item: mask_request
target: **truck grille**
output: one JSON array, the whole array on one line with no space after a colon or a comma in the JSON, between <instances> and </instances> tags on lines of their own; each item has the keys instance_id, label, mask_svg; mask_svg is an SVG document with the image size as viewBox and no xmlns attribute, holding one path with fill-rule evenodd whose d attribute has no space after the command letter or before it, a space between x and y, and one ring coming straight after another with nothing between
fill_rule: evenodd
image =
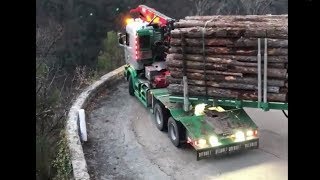
<instances>
[{"instance_id":1,"label":"truck grille","mask_svg":"<svg viewBox=\"0 0 320 180\"><path fill-rule=\"evenodd\" d=\"M140 51L139 55L140 59L148 59L152 58L152 51Z\"/></svg>"}]
</instances>

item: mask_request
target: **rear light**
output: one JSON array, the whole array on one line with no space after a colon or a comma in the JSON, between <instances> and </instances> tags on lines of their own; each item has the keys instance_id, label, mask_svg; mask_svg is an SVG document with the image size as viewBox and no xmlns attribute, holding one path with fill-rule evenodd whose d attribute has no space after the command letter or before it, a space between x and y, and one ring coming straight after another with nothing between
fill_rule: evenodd
<instances>
[{"instance_id":1,"label":"rear light","mask_svg":"<svg viewBox=\"0 0 320 180\"><path fill-rule=\"evenodd\" d=\"M187 143L192 143L192 139L189 137L187 137Z\"/></svg>"},{"instance_id":2,"label":"rear light","mask_svg":"<svg viewBox=\"0 0 320 180\"><path fill-rule=\"evenodd\" d=\"M254 136L257 136L258 134L258 130L255 130L254 132Z\"/></svg>"}]
</instances>

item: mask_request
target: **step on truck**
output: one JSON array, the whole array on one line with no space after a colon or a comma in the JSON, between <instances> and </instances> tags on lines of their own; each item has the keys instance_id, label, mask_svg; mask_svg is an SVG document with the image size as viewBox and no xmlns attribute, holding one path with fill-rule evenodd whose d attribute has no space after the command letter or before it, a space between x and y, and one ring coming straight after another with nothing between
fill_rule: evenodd
<instances>
[{"instance_id":1,"label":"step on truck","mask_svg":"<svg viewBox=\"0 0 320 180\"><path fill-rule=\"evenodd\" d=\"M167 131L170 139L174 146L179 147L189 143L196 150L197 160L203 159L208 157L224 155L246 150L259 148L259 130L257 126L244 110L243 107L260 108L266 111L270 109L288 110L288 103L281 103L239 100L196 97L189 97L187 90L187 82L184 82L185 87L183 96L178 96L172 95L167 91L168 82L166 78L170 73L166 66L166 52L170 45L170 31L174 29L174 24L175 20L160 13L154 9L140 4L138 7L130 11L131 14L138 14L138 18L130 18L126 19L125 32L118 34L119 45L124 49L125 59L126 64L124 74L125 78L128 82L128 92L131 96L135 96L140 102L154 114L154 119L156 127L161 131Z\"/></svg>"}]
</instances>

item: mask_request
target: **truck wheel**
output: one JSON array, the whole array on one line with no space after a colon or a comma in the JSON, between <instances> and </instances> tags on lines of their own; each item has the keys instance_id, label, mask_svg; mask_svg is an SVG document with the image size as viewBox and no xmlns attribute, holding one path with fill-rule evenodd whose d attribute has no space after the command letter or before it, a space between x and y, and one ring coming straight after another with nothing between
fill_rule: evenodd
<instances>
[{"instance_id":1,"label":"truck wheel","mask_svg":"<svg viewBox=\"0 0 320 180\"><path fill-rule=\"evenodd\" d=\"M133 80L132 76L129 76L129 89L128 87L129 91L129 94L132 96L134 96L134 91L133 84Z\"/></svg>"},{"instance_id":2,"label":"truck wheel","mask_svg":"<svg viewBox=\"0 0 320 180\"><path fill-rule=\"evenodd\" d=\"M168 115L167 111L163 105L161 105L158 103L156 103L154 107L155 122L157 127L160 131L165 131L167 129Z\"/></svg>"},{"instance_id":3,"label":"truck wheel","mask_svg":"<svg viewBox=\"0 0 320 180\"><path fill-rule=\"evenodd\" d=\"M168 120L168 135L172 143L177 147L181 147L181 146L185 140L185 129L181 123L175 120L171 117Z\"/></svg>"}]
</instances>

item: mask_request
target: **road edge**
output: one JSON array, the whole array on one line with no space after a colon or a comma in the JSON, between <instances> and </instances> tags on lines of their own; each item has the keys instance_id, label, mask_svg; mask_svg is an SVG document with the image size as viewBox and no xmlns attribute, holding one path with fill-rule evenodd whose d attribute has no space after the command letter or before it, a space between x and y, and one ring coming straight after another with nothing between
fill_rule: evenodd
<instances>
[{"instance_id":1,"label":"road edge","mask_svg":"<svg viewBox=\"0 0 320 180\"><path fill-rule=\"evenodd\" d=\"M123 77L124 66L122 66L110 72L103 76L98 80L84 90L77 98L73 104L69 111L68 117L66 125L66 132L68 143L68 145L71 157L71 161L73 170L73 178L76 180L89 180L90 178L87 167L87 164L84 155L82 146L79 135L77 119L78 119L78 109L85 109L91 99L98 93L102 90L109 84L118 80Z\"/></svg>"}]
</instances>

